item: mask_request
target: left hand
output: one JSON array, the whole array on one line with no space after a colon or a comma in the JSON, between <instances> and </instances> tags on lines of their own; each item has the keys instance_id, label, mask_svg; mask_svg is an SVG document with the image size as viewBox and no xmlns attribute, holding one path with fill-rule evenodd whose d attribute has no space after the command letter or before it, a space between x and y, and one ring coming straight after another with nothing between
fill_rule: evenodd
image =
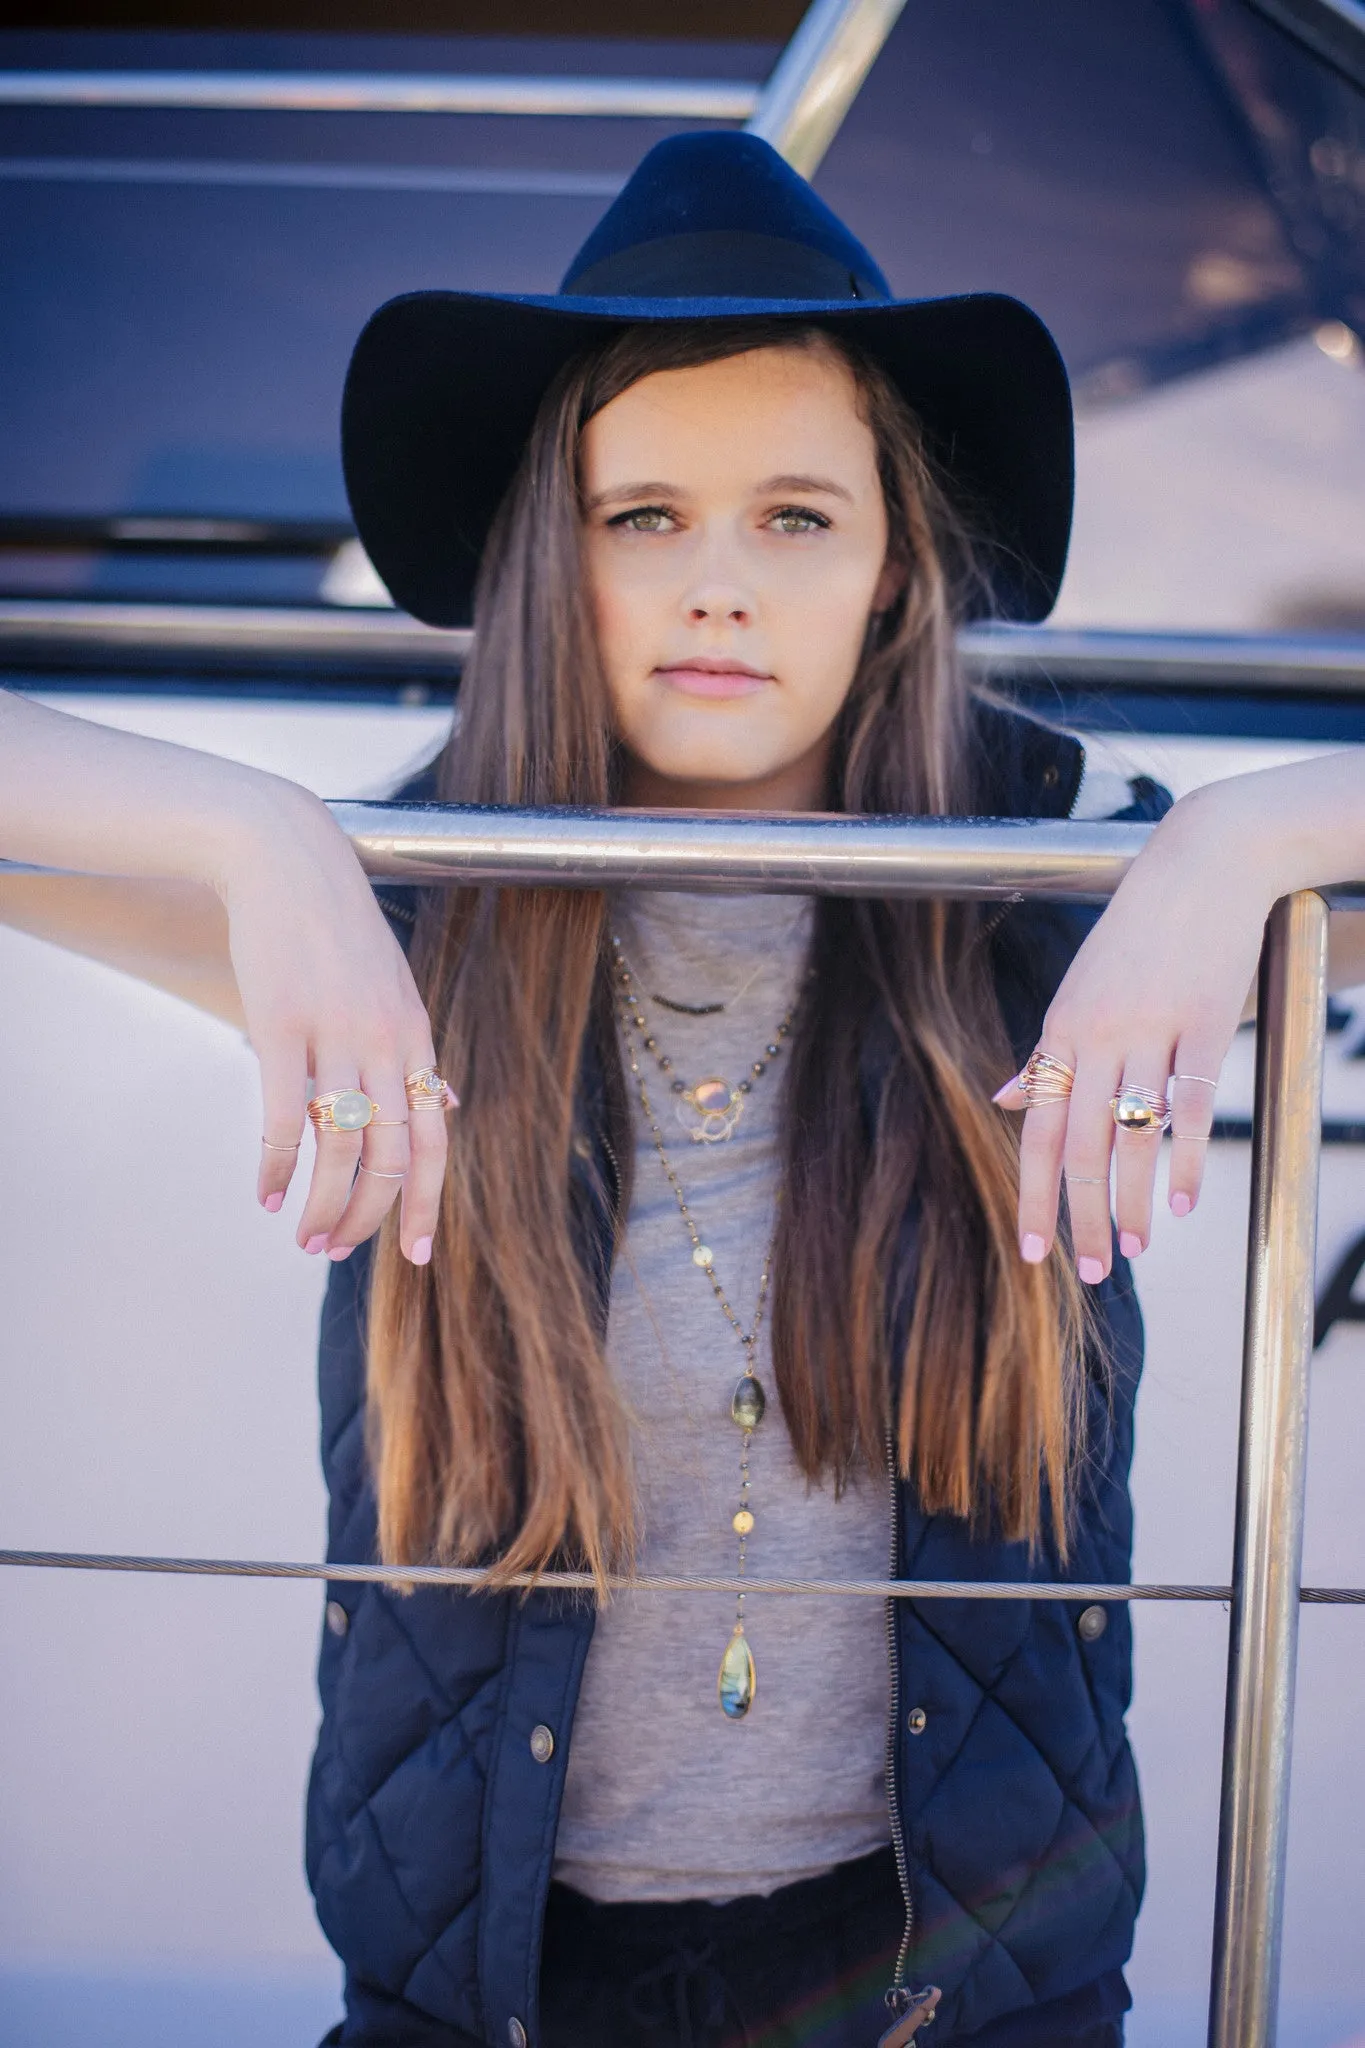
<instances>
[{"instance_id":1,"label":"left hand","mask_svg":"<svg viewBox=\"0 0 1365 2048\"><path fill-rule=\"evenodd\" d=\"M1078 1274L1097 1285L1111 1266L1110 1175L1113 1154L1115 1209L1123 1255L1135 1257L1150 1241L1153 1192L1161 1135L1116 1132L1110 1104L1126 1084L1168 1096L1172 1116L1168 1201L1176 1216L1188 1215L1199 1198L1217 1078L1254 983L1266 916L1281 889L1274 862L1250 833L1239 836L1215 792L1200 792L1176 805L1158 826L1074 960L1047 1013L1039 1045L1075 1070L1070 1099L1041 1102L1026 1111L1021 1142L1019 1227L1021 1255L1033 1263L1045 1259L1055 1239L1061 1178L1065 1172ZM1027 1109L1024 1097L1013 1080L996 1099L1003 1110Z\"/></svg>"}]
</instances>

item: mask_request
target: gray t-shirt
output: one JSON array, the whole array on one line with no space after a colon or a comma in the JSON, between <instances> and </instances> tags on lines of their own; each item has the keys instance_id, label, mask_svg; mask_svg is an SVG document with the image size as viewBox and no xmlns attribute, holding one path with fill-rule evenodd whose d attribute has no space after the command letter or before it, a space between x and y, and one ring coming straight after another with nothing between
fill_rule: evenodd
<instances>
[{"instance_id":1,"label":"gray t-shirt","mask_svg":"<svg viewBox=\"0 0 1365 2048\"><path fill-rule=\"evenodd\" d=\"M582 1682L558 1835L555 1877L601 1901L713 1899L771 1891L877 1849L890 1839L884 1767L889 1658L881 1603L864 1597L748 1597L745 1626L758 1673L754 1703L744 1720L727 1720L717 1701L717 1673L735 1618L730 1596L624 1592L599 1617ZM633 1089L636 1179L624 1245L613 1275L607 1355L635 1419L643 1574L734 1576L741 1436L728 1411L745 1358L693 1250ZM659 893L622 898L615 923L660 1047L689 1085L711 1074L736 1083L762 1053L799 986L809 928L809 903L775 896L703 897ZM795 1462L776 1395L765 1328L756 1354L769 1405L750 1447L753 1514L747 1569L751 1577L885 1578L890 1564L890 1487L882 1473L864 1474L837 1502L829 1485L810 1488ZM774 1212L783 1058L752 1088L732 1137L713 1145L693 1142L678 1121L668 1078L637 1050L667 1149L719 1278L745 1329L750 1327ZM653 990L686 1002L726 1001L720 1016L682 1017L647 1000Z\"/></svg>"}]
</instances>

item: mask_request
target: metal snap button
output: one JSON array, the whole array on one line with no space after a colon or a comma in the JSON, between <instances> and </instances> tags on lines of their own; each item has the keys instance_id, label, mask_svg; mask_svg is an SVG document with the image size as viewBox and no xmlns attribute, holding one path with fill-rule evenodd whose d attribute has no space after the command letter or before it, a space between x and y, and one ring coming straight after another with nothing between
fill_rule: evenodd
<instances>
[{"instance_id":1,"label":"metal snap button","mask_svg":"<svg viewBox=\"0 0 1365 2048\"><path fill-rule=\"evenodd\" d=\"M533 1758L539 1763L547 1763L553 1755L555 1746L553 1733L549 1727L540 1723L533 1729L530 1739L530 1748Z\"/></svg>"},{"instance_id":2,"label":"metal snap button","mask_svg":"<svg viewBox=\"0 0 1365 2048\"><path fill-rule=\"evenodd\" d=\"M523 2023L516 2016L508 2020L507 2033L510 2048L527 2048L528 2037Z\"/></svg>"},{"instance_id":3,"label":"metal snap button","mask_svg":"<svg viewBox=\"0 0 1365 2048\"><path fill-rule=\"evenodd\" d=\"M349 1616L344 1606L336 1600L331 1600L326 1603L325 1614L326 1627L334 1636L343 1637L347 1634L349 1627Z\"/></svg>"},{"instance_id":4,"label":"metal snap button","mask_svg":"<svg viewBox=\"0 0 1365 2048\"><path fill-rule=\"evenodd\" d=\"M921 1707L915 1707L908 1712L906 1718L906 1725L909 1733L918 1736L925 1731L927 1724L927 1712Z\"/></svg>"},{"instance_id":5,"label":"metal snap button","mask_svg":"<svg viewBox=\"0 0 1365 2048\"><path fill-rule=\"evenodd\" d=\"M1098 1640L1104 1633L1108 1624L1108 1615L1104 1606L1096 1604L1084 1608L1076 1621L1077 1632L1084 1641L1091 1642Z\"/></svg>"}]
</instances>

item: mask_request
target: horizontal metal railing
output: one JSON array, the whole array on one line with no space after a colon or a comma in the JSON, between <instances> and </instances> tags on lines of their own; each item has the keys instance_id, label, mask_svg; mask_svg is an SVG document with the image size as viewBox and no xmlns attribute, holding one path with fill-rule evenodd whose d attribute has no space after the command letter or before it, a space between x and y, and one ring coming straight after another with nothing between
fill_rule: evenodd
<instances>
[{"instance_id":1,"label":"horizontal metal railing","mask_svg":"<svg viewBox=\"0 0 1365 2048\"><path fill-rule=\"evenodd\" d=\"M1209 2043L1212 2048L1269 2048L1275 2036L1299 1608L1303 1604L1365 1604L1365 1589L1301 1586L1308 1379L1314 1323L1314 1255L1325 1015L1327 906L1319 893L1306 892L1277 904L1268 922L1260 976L1251 1214L1233 1575L1228 1586L754 1580L746 1590L925 1599L1226 1600L1230 1607L1229 1668ZM1113 892L1144 841L1147 827L994 822L501 810L338 804L333 808L371 874L402 880L846 893L1103 899ZM482 1575L473 1571L7 1550L0 1563L18 1567L476 1586ZM646 1580L679 1592L731 1589L730 1580ZM582 1574L547 1574L544 1584L583 1587Z\"/></svg>"},{"instance_id":2,"label":"horizontal metal railing","mask_svg":"<svg viewBox=\"0 0 1365 2048\"><path fill-rule=\"evenodd\" d=\"M468 629L432 629L397 611L329 606L243 606L76 599L0 598L0 662L44 666L183 662L261 667L302 662L348 670L429 676L458 673L472 642ZM1208 634L990 625L966 629L958 639L969 672L1008 680L1134 689L1269 690L1286 694L1365 694L1365 636L1285 634Z\"/></svg>"},{"instance_id":3,"label":"horizontal metal railing","mask_svg":"<svg viewBox=\"0 0 1365 2048\"><path fill-rule=\"evenodd\" d=\"M0 70L0 105L194 109L199 110L304 113L387 113L663 119L744 122L756 111L762 88L748 81L624 77L234 70Z\"/></svg>"}]
</instances>

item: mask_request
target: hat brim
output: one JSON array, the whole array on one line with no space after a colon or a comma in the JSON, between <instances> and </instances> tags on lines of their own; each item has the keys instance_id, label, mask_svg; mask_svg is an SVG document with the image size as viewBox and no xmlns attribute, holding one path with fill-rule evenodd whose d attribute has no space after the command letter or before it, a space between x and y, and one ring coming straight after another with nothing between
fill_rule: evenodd
<instances>
[{"instance_id":1,"label":"hat brim","mask_svg":"<svg viewBox=\"0 0 1365 2048\"><path fill-rule=\"evenodd\" d=\"M342 453L347 490L360 539L397 604L433 626L469 625L479 561L493 517L518 465L542 397L564 363L631 324L754 317L820 327L855 342L887 372L925 428L929 448L980 545L994 616L1027 623L1044 619L1055 601L1067 557L1074 484L1072 412L1066 371L1046 326L1021 302L997 293L900 302L500 296L429 290L393 299L372 315L353 352L342 405Z\"/></svg>"}]
</instances>

